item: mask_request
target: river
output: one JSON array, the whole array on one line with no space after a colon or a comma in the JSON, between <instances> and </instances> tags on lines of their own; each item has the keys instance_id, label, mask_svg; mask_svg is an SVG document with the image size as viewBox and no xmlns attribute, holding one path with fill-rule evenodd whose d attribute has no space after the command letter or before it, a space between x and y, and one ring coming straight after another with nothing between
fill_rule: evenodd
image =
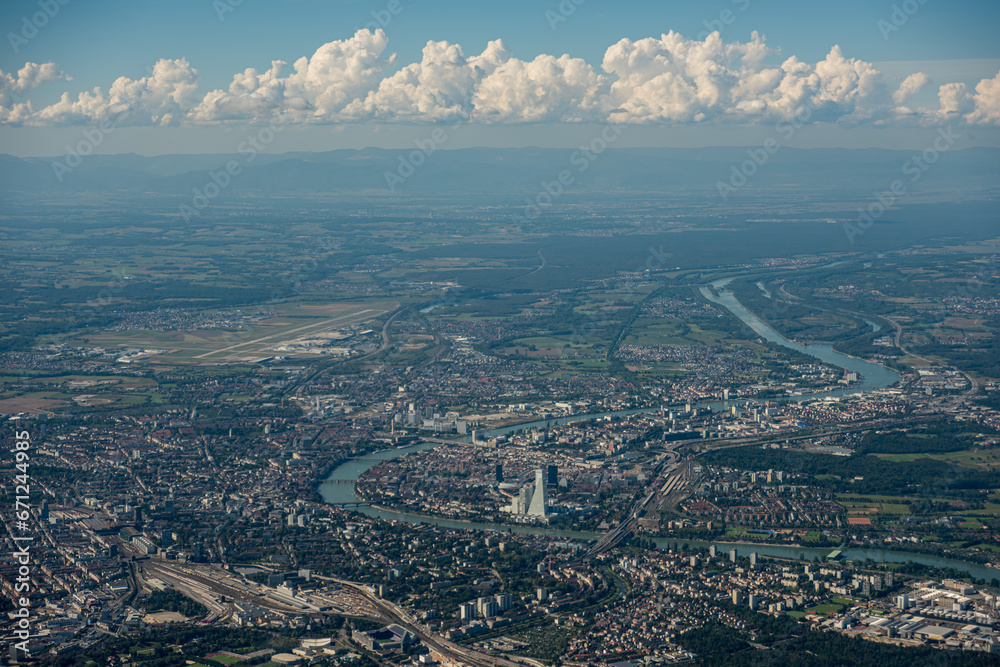
<instances>
[{"instance_id":1,"label":"river","mask_svg":"<svg viewBox=\"0 0 1000 667\"><path fill-rule=\"evenodd\" d=\"M707 286L701 288L701 293L707 300L722 306L735 315L761 337L768 341L813 357L823 362L858 374L861 379L860 383L850 388L814 395L810 397L832 397L884 388L897 383L900 378L899 373L890 368L841 353L828 344L815 344L803 345L787 339L749 310L737 299L732 291L723 288L735 278L726 278L711 283L712 290Z\"/></svg>"},{"instance_id":2,"label":"river","mask_svg":"<svg viewBox=\"0 0 1000 667\"><path fill-rule=\"evenodd\" d=\"M555 538L590 541L599 539L603 534L590 532L556 529L540 526L492 524L443 519L366 506L360 506L357 511L367 516L416 524L426 524L448 529L493 531L500 533L511 532L536 535L547 535ZM956 569L988 582L994 578L1000 578L1000 570L973 563L930 555L884 549L847 548L842 550L843 558L850 560L870 559L876 562L905 563L909 561L931 566ZM760 555L793 559L822 560L834 549L785 545L715 542L669 538L659 538L654 541L660 549L677 548L684 544L694 547L708 548L713 543L723 552L735 547L739 555L746 556L753 551ZM438 446L437 442L417 445L367 454L364 460L351 460L339 466L327 478L357 480L362 474L382 461ZM327 503L351 503L360 501L354 490L354 483L333 483L320 485L320 493Z\"/></svg>"},{"instance_id":3,"label":"river","mask_svg":"<svg viewBox=\"0 0 1000 667\"><path fill-rule=\"evenodd\" d=\"M889 368L840 353L828 345L801 345L783 337L740 303L730 291L722 289L731 278L712 283L719 295L706 288L701 289L707 299L726 308L749 326L764 339L814 357L824 362L858 373L862 380L860 384L847 389L806 396L799 399L835 396L887 387L899 381L899 374ZM549 528L540 526L488 524L436 518L362 505L356 510L368 516L411 523L428 524L448 529L505 532L552 536L559 539L597 540L602 534ZM320 486L321 497L328 503L352 503L360 500L355 493L353 482L380 461L435 447L437 443L424 444L367 454L364 460L347 461L329 474L328 479L352 480L352 483L325 483ZM948 567L967 572L974 577L988 581L1000 577L1000 570L964 561L902 551L860 548L843 550L843 557L852 560L870 559L877 562L912 562L939 567ZM715 543L725 550L734 547L743 555L755 552L761 555L796 559L802 556L807 560L824 559L832 549L783 545L733 544ZM659 409L644 408L556 418L498 428L485 432L485 437L556 424L564 424L612 415L617 416L655 411ZM705 548L714 543L670 538L656 539L659 548L671 548L683 544ZM716 408L729 402L699 403L699 407Z\"/></svg>"}]
</instances>

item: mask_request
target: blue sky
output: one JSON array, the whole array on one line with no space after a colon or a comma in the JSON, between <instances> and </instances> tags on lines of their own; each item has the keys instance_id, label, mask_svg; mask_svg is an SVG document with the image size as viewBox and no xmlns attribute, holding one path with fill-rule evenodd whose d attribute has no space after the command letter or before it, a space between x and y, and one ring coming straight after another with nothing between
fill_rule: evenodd
<instances>
[{"instance_id":1,"label":"blue sky","mask_svg":"<svg viewBox=\"0 0 1000 667\"><path fill-rule=\"evenodd\" d=\"M462 129L462 145L570 144L589 127L605 121L612 106L631 104L625 122L638 122L637 143L673 145L751 144L771 126L780 107L770 95L773 110L751 117L731 113L736 100L689 110L670 110L677 88L653 81L662 100L606 92L621 75L600 69L607 49L624 38L636 41L674 31L691 40L701 40L710 29L719 29L723 43L749 42L756 30L774 52L767 57L767 67L775 68L792 55L811 66L824 60L836 44L846 58L872 63L892 88L908 75L923 71L929 78L900 107L937 109L940 85L965 84L948 119L976 117L973 144L1000 146L988 96L975 97L977 83L998 75L1000 56L996 30L1000 23L1000 2L951 0L796 2L788 0L743 0L610 2L605 0L462 2L451 0L281 0L175 0L171 1L40 0L59 10L34 34L23 32L24 21L42 12L39 1L6 0L0 7L0 26L7 37L0 47L0 69L13 76L27 63L56 63L64 77L8 93L8 107L30 99L34 112L57 102L64 91L73 98L98 86L106 93L119 76L139 81L159 59L184 60L197 72L197 92L190 95L191 106L212 89L227 89L235 74L251 67L264 73L275 59L291 63L330 42L351 39L358 28L382 28L389 42L382 55L398 54L394 64L381 66L383 79L421 58L428 40L458 43L467 59L481 54L491 40L502 39L512 58L529 63L540 55L579 57L593 69L607 101L588 106L583 88L567 89L544 109L509 111L509 99L496 102L506 115L501 127L472 124ZM495 103L482 98L461 108L445 106L423 117L370 102L370 115L346 117L338 107L319 119L294 120L289 149L402 144L426 133L422 126ZM102 149L122 153L129 142L138 153L227 149L231 134L264 121L260 115L212 117L209 124L190 122L190 108L183 103L171 113L128 124ZM840 120L802 133L798 141L834 145L882 145L896 147L920 143L933 119L925 112L919 122L899 121L900 114L870 100L860 109L838 100ZM112 111L91 109L85 113L51 113L48 120L10 121L0 124L0 153L57 154L59 143ZM534 87L558 87L549 81L532 79ZM10 34L31 35L12 46Z\"/></svg>"}]
</instances>

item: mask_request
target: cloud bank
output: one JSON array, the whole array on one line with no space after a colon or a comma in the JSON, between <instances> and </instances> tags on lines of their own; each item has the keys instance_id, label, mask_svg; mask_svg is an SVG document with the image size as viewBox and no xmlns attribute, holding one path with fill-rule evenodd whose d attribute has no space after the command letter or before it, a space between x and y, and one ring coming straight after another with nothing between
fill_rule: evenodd
<instances>
[{"instance_id":1,"label":"cloud bank","mask_svg":"<svg viewBox=\"0 0 1000 667\"><path fill-rule=\"evenodd\" d=\"M757 123L799 117L810 121L845 124L954 123L1000 125L1000 76L982 81L971 91L962 83L946 83L938 88L939 107L910 109L905 102L931 83L926 74L915 72L896 85L870 63L847 56L835 45L823 61L807 64L794 56L772 63L777 53L755 32L749 42L724 42L716 31L699 42L673 32L636 41L624 39L608 48L599 69L579 58L541 54L532 60L517 59L501 40L492 41L481 54L467 57L459 44L431 41L424 47L420 61L399 67L383 30L360 30L348 39L329 42L291 65L277 60L263 73L251 67L235 75L227 88L200 93L199 72L185 59L158 61L147 76L136 80L121 76L106 91L98 87L36 110L27 95L42 84L69 79L55 63L27 63L16 75L0 72L0 123L11 125L58 125L91 124L128 115L127 123L157 125L279 122L303 124L327 124L369 121L427 123L466 121L488 124L607 122L626 124Z\"/></svg>"}]
</instances>

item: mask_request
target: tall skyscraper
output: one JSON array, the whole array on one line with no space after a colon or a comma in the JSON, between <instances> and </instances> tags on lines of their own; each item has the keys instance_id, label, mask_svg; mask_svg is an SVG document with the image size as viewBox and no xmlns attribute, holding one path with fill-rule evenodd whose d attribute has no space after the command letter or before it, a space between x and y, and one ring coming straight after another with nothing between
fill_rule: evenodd
<instances>
[{"instance_id":1,"label":"tall skyscraper","mask_svg":"<svg viewBox=\"0 0 1000 667\"><path fill-rule=\"evenodd\" d=\"M547 477L546 482L548 486L558 486L558 466L549 464L546 468L546 473Z\"/></svg>"},{"instance_id":2,"label":"tall skyscraper","mask_svg":"<svg viewBox=\"0 0 1000 667\"><path fill-rule=\"evenodd\" d=\"M516 514L524 514L528 513L533 497L533 491L531 486L526 484L526 485L520 488L517 500L517 511L513 512Z\"/></svg>"},{"instance_id":3,"label":"tall skyscraper","mask_svg":"<svg viewBox=\"0 0 1000 667\"><path fill-rule=\"evenodd\" d=\"M495 481L498 483L502 483L504 480L502 463L497 463L495 467Z\"/></svg>"},{"instance_id":4,"label":"tall skyscraper","mask_svg":"<svg viewBox=\"0 0 1000 667\"><path fill-rule=\"evenodd\" d=\"M548 514L547 491L544 476L544 471L540 468L535 470L535 487L534 492L531 497L528 514L532 516L544 516Z\"/></svg>"}]
</instances>

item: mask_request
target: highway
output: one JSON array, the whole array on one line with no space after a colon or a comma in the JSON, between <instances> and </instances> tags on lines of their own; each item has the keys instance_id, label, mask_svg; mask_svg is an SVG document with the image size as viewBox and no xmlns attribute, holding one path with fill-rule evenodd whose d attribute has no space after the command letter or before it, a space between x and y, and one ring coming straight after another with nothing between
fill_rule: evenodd
<instances>
[{"instance_id":1,"label":"highway","mask_svg":"<svg viewBox=\"0 0 1000 667\"><path fill-rule=\"evenodd\" d=\"M328 371L332 367L343 363L360 361L377 355L388 349L392 343L391 337L388 330L394 319L406 310L407 306L399 306L391 313L382 326L381 333L382 342L379 348L373 351L357 357L349 357L318 368L304 377L290 383L278 393L283 396L288 396L293 390L295 398L301 398L302 391L308 384Z\"/></svg>"},{"instance_id":2,"label":"highway","mask_svg":"<svg viewBox=\"0 0 1000 667\"><path fill-rule=\"evenodd\" d=\"M379 598L365 585L332 578L317 577L321 579L328 579L348 588L352 588L369 600L390 623L395 623L408 630L416 636L430 649L457 665L473 665L483 667L498 665L506 667L522 667L523 663L515 662L503 657L484 654L449 641L431 632L402 608L389 601Z\"/></svg>"}]
</instances>

